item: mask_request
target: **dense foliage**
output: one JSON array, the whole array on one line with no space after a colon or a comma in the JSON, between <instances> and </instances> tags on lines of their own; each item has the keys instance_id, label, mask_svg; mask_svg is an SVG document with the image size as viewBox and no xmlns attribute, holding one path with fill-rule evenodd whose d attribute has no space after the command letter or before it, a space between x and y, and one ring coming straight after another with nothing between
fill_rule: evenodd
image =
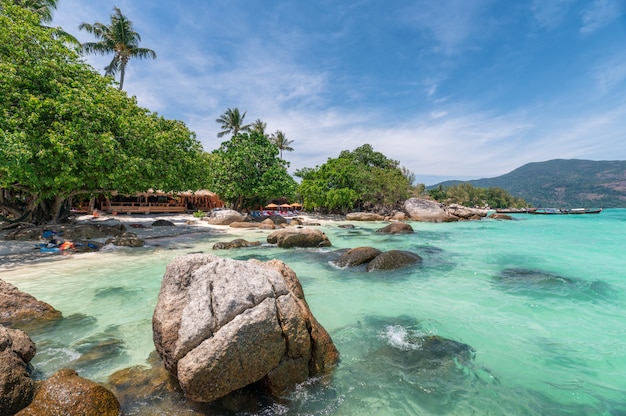
<instances>
[{"instance_id":1,"label":"dense foliage","mask_svg":"<svg viewBox=\"0 0 626 416\"><path fill-rule=\"evenodd\" d=\"M491 208L521 208L529 206L527 202L521 198L512 196L506 191L500 188L493 187L487 188L481 188L475 187L470 183L464 182L452 186L444 187L440 185L430 190L429 195L437 201L449 204L457 204L470 207L480 207L487 206Z\"/></svg>"},{"instance_id":2,"label":"dense foliage","mask_svg":"<svg viewBox=\"0 0 626 416\"><path fill-rule=\"evenodd\" d=\"M200 185L198 180L207 170L201 158L202 146L182 122L165 119L138 106L135 100L111 85L111 79L98 74L60 41L53 39L49 31L39 26L39 17L7 0L0 0L0 116L0 188L4 197L0 199L0 208L17 216L24 214L35 215L37 220L56 221L67 198L78 193L91 193L116 190L122 193L144 191L151 188L167 191L197 189Z\"/></svg>"},{"instance_id":3,"label":"dense foliage","mask_svg":"<svg viewBox=\"0 0 626 416\"><path fill-rule=\"evenodd\" d=\"M370 144L365 144L351 152L346 150L342 151L338 158L330 158L323 165L313 168L306 168L298 171L294 174L301 178L300 193L305 209L332 212L346 212L353 209L376 210L392 209L405 200L410 185L407 178L399 167L397 161L389 159L381 153L374 151Z\"/></svg>"},{"instance_id":4,"label":"dense foliage","mask_svg":"<svg viewBox=\"0 0 626 416\"><path fill-rule=\"evenodd\" d=\"M264 134L254 132L249 134L239 133L231 139L222 143L220 147L207 156L211 170L207 177L209 183L208 187L215 192L234 209L239 210L246 208L253 209L264 205L269 200L275 198L293 198L297 185L287 171L287 163L278 157L279 150Z\"/></svg>"},{"instance_id":5,"label":"dense foliage","mask_svg":"<svg viewBox=\"0 0 626 416\"><path fill-rule=\"evenodd\" d=\"M467 181L478 188L497 187L504 189L512 195L523 198L536 207L553 207L564 208L587 207L626 207L626 161L609 161L569 160L558 159L542 162L530 163L499 177ZM444 187L458 183L453 181L441 183Z\"/></svg>"}]
</instances>

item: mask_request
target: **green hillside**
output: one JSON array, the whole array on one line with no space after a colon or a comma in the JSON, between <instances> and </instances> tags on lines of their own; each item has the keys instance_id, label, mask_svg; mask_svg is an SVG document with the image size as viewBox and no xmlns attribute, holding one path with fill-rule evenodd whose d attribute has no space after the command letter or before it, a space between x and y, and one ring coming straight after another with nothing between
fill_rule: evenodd
<instances>
[{"instance_id":1,"label":"green hillside","mask_svg":"<svg viewBox=\"0 0 626 416\"><path fill-rule=\"evenodd\" d=\"M514 196L522 197L534 207L557 207L561 208L584 207L602 207L609 208L626 207L626 161L607 161L573 160L557 159L543 162L529 163L507 174L497 177L466 181L477 187L485 188L492 187L498 187L504 189ZM449 186L463 181L447 181L436 185Z\"/></svg>"}]
</instances>

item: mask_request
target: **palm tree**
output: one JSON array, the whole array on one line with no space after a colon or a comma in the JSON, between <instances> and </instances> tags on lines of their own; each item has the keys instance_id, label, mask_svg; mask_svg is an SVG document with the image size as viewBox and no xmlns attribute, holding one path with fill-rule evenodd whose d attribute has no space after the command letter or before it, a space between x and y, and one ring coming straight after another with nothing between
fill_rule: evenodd
<instances>
[{"instance_id":1,"label":"palm tree","mask_svg":"<svg viewBox=\"0 0 626 416\"><path fill-rule=\"evenodd\" d=\"M217 137L221 138L225 135L231 133L234 138L239 132L245 132L250 130L250 125L243 125L243 121L245 117L246 113L240 114L239 108L233 108L235 109L228 108L215 122L220 123L222 131L217 134Z\"/></svg>"},{"instance_id":2,"label":"palm tree","mask_svg":"<svg viewBox=\"0 0 626 416\"><path fill-rule=\"evenodd\" d=\"M259 119L256 119L250 126L250 132L258 133L264 136L266 135L265 132L267 125L266 123Z\"/></svg>"},{"instance_id":3,"label":"palm tree","mask_svg":"<svg viewBox=\"0 0 626 416\"><path fill-rule=\"evenodd\" d=\"M288 140L283 131L278 130L274 133L272 133L270 140L280 151L280 157L282 160L282 154L283 150L286 151L293 151L294 149L289 145L293 143L293 140Z\"/></svg>"},{"instance_id":4,"label":"palm tree","mask_svg":"<svg viewBox=\"0 0 626 416\"><path fill-rule=\"evenodd\" d=\"M52 13L57 7L58 0L14 0L14 4L21 7L31 11L39 16L41 22L48 23L52 21Z\"/></svg>"},{"instance_id":5,"label":"palm tree","mask_svg":"<svg viewBox=\"0 0 626 416\"><path fill-rule=\"evenodd\" d=\"M53 20L52 13L57 7L58 0L13 0L16 5L28 10L35 14L39 17L41 26L51 31L52 36L76 47L80 47L80 42L73 36L59 28L47 26L42 24L41 23L48 23Z\"/></svg>"},{"instance_id":6,"label":"palm tree","mask_svg":"<svg viewBox=\"0 0 626 416\"><path fill-rule=\"evenodd\" d=\"M100 41L94 42L87 42L82 45L82 50L87 53L101 54L102 55L113 53L114 57L110 63L105 69L106 75L115 76L119 71L120 77L119 90L122 90L124 81L126 65L131 58L149 58L156 59L156 54L153 50L146 48L142 48L138 46L141 39L140 35L133 30L133 23L122 14L119 8L113 7L114 12L111 16L111 22L108 26L100 22L96 22L92 25L84 22L80 24L79 29L83 29L95 36Z\"/></svg>"}]
</instances>

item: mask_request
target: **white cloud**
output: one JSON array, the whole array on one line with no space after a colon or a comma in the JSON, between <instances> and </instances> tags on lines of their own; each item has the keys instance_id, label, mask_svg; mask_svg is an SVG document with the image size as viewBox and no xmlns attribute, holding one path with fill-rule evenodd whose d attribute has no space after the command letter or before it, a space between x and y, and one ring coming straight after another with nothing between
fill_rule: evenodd
<instances>
[{"instance_id":1,"label":"white cloud","mask_svg":"<svg viewBox=\"0 0 626 416\"><path fill-rule=\"evenodd\" d=\"M552 30L562 24L566 17L566 13L573 3L573 0L533 0L531 8L535 21L539 27L548 30Z\"/></svg>"},{"instance_id":2,"label":"white cloud","mask_svg":"<svg viewBox=\"0 0 626 416\"><path fill-rule=\"evenodd\" d=\"M594 0L588 8L584 10L581 17L582 19L582 25L580 29L580 33L585 34L590 34L600 29L621 16L624 12L623 0Z\"/></svg>"}]
</instances>

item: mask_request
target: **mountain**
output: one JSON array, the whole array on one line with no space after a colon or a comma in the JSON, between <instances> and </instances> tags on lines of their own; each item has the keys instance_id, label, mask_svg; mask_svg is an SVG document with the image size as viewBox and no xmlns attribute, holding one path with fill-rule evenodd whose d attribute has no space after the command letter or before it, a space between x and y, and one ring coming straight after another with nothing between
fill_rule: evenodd
<instances>
[{"instance_id":1,"label":"mountain","mask_svg":"<svg viewBox=\"0 0 626 416\"><path fill-rule=\"evenodd\" d=\"M626 207L626 161L597 161L569 159L556 159L543 162L528 163L503 176L466 181L448 181L429 187L429 189L441 185L445 187L465 182L469 182L475 187L485 188L496 187L504 189L514 196L522 197L534 207L556 207L561 208L584 207L603 207L607 208Z\"/></svg>"}]
</instances>

